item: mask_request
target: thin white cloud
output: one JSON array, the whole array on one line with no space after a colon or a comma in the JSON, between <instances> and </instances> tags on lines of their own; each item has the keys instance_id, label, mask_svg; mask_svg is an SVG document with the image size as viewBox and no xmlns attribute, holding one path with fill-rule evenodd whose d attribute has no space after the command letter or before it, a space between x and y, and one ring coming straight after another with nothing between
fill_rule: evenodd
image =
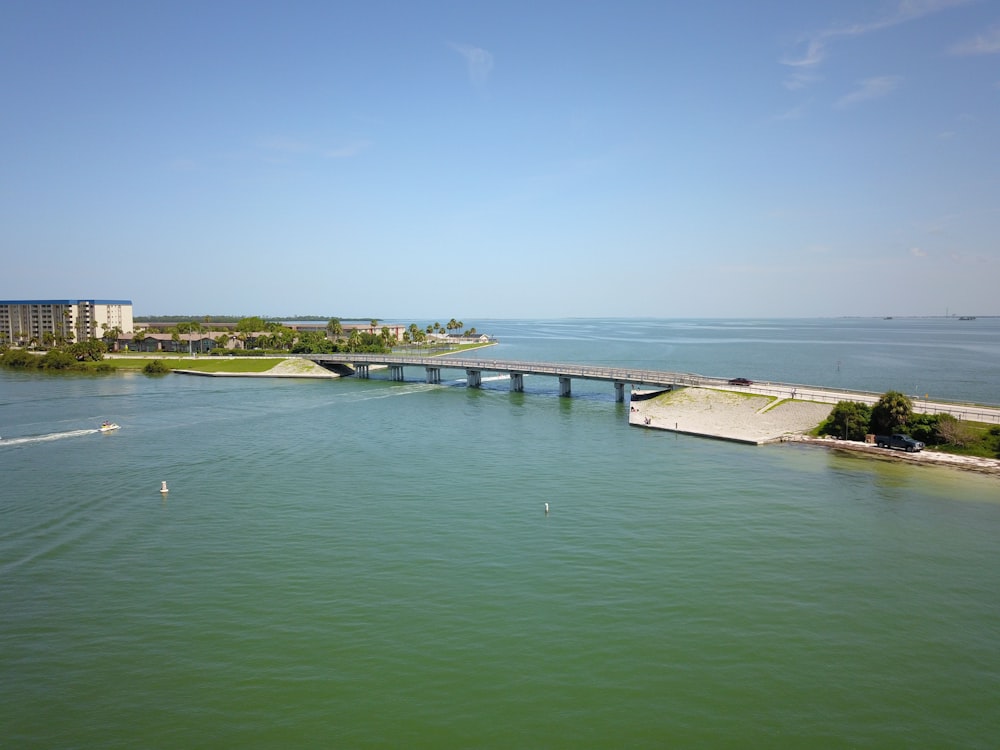
<instances>
[{"instance_id":1,"label":"thin white cloud","mask_svg":"<svg viewBox=\"0 0 1000 750\"><path fill-rule=\"evenodd\" d=\"M782 64L794 67L807 67L815 65L819 63L825 58L826 50L825 37L830 32L825 32L818 36L808 40L806 51L795 58L786 58L782 60Z\"/></svg>"},{"instance_id":2,"label":"thin white cloud","mask_svg":"<svg viewBox=\"0 0 1000 750\"><path fill-rule=\"evenodd\" d=\"M805 89L820 79L820 76L798 70L796 70L793 74L786 78L783 84L786 89L793 91Z\"/></svg>"},{"instance_id":3,"label":"thin white cloud","mask_svg":"<svg viewBox=\"0 0 1000 750\"><path fill-rule=\"evenodd\" d=\"M864 80L860 84L859 88L844 96L835 103L836 108L848 108L864 102L881 98L892 92L898 85L901 79L896 76L882 76Z\"/></svg>"},{"instance_id":4,"label":"thin white cloud","mask_svg":"<svg viewBox=\"0 0 1000 750\"><path fill-rule=\"evenodd\" d=\"M910 250L910 254L915 258L923 258L927 257L927 253L919 247L912 247Z\"/></svg>"},{"instance_id":5,"label":"thin white cloud","mask_svg":"<svg viewBox=\"0 0 1000 750\"><path fill-rule=\"evenodd\" d=\"M1000 53L1000 26L997 26L953 46L950 51L953 55L968 56L994 54Z\"/></svg>"},{"instance_id":6,"label":"thin white cloud","mask_svg":"<svg viewBox=\"0 0 1000 750\"><path fill-rule=\"evenodd\" d=\"M841 26L833 26L805 36L800 43L806 47L796 55L781 60L782 64L795 67L814 67L826 58L829 45L839 39L857 37L880 31L955 7L969 3L974 0L901 0L893 11L882 17L872 21Z\"/></svg>"},{"instance_id":7,"label":"thin white cloud","mask_svg":"<svg viewBox=\"0 0 1000 750\"><path fill-rule=\"evenodd\" d=\"M485 49L465 44L451 43L450 47L461 55L465 60L470 81L477 87L485 85L494 65L493 55Z\"/></svg>"}]
</instances>

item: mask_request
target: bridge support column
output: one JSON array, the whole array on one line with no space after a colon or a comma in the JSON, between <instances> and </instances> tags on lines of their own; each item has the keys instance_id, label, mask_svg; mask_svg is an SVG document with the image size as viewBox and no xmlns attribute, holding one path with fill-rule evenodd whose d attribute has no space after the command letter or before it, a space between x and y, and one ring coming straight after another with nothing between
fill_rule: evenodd
<instances>
[{"instance_id":1,"label":"bridge support column","mask_svg":"<svg viewBox=\"0 0 1000 750\"><path fill-rule=\"evenodd\" d=\"M615 394L615 401L619 403L624 402L624 383L618 382L614 382Z\"/></svg>"},{"instance_id":2,"label":"bridge support column","mask_svg":"<svg viewBox=\"0 0 1000 750\"><path fill-rule=\"evenodd\" d=\"M355 371L358 378L367 379L369 378L369 364L354 364Z\"/></svg>"},{"instance_id":3,"label":"bridge support column","mask_svg":"<svg viewBox=\"0 0 1000 750\"><path fill-rule=\"evenodd\" d=\"M562 397L567 397L571 396L571 379L566 376L559 376L559 395Z\"/></svg>"},{"instance_id":4,"label":"bridge support column","mask_svg":"<svg viewBox=\"0 0 1000 750\"><path fill-rule=\"evenodd\" d=\"M482 379L481 374L481 370L466 369L467 379L467 387L478 388L481 386Z\"/></svg>"},{"instance_id":5,"label":"bridge support column","mask_svg":"<svg viewBox=\"0 0 1000 750\"><path fill-rule=\"evenodd\" d=\"M426 369L426 382L429 384L441 384L441 372L440 368L427 366Z\"/></svg>"},{"instance_id":6,"label":"bridge support column","mask_svg":"<svg viewBox=\"0 0 1000 750\"><path fill-rule=\"evenodd\" d=\"M523 392L524 388L524 378L523 373L510 372L510 392Z\"/></svg>"},{"instance_id":7,"label":"bridge support column","mask_svg":"<svg viewBox=\"0 0 1000 750\"><path fill-rule=\"evenodd\" d=\"M390 379L394 381L404 381L404 369L402 365L389 365L390 375Z\"/></svg>"}]
</instances>

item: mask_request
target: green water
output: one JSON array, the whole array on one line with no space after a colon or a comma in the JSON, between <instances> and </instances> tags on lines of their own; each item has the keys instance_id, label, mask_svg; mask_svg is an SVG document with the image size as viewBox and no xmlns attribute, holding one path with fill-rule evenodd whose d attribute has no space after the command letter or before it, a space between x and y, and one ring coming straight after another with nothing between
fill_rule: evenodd
<instances>
[{"instance_id":1,"label":"green water","mask_svg":"<svg viewBox=\"0 0 1000 750\"><path fill-rule=\"evenodd\" d=\"M887 465L804 446L747 447L628 428L627 409L601 388L574 384L574 399L558 399L556 383L530 379L523 395L491 382L482 390L408 382L223 380L182 377L31 378L0 371L0 747L190 747L994 747L1000 734L1000 487L996 479L946 470ZM489 356L554 354L564 362L592 344L557 336L490 350ZM106 417L123 425L105 436L89 431ZM636 359L652 357L636 336Z\"/></svg>"}]
</instances>

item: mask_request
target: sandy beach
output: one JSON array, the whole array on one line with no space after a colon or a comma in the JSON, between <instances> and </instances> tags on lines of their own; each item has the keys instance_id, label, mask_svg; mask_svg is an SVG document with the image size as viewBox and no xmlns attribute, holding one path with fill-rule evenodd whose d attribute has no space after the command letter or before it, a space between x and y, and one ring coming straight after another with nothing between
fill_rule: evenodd
<instances>
[{"instance_id":1,"label":"sandy beach","mask_svg":"<svg viewBox=\"0 0 1000 750\"><path fill-rule=\"evenodd\" d=\"M704 388L679 388L652 398L631 402L629 425L755 444L778 442L792 442L864 454L874 459L950 467L1000 476L1000 460L943 453L927 450L916 453L888 450L862 442L840 440L828 437L816 438L807 435L826 418L832 409L832 405Z\"/></svg>"}]
</instances>

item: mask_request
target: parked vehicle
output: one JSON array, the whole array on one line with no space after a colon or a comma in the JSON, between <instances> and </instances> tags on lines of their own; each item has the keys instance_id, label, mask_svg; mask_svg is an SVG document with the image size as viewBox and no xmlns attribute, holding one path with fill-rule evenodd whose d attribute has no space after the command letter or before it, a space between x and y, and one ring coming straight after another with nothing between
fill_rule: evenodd
<instances>
[{"instance_id":1,"label":"parked vehicle","mask_svg":"<svg viewBox=\"0 0 1000 750\"><path fill-rule=\"evenodd\" d=\"M753 384L753 381L743 377L739 377L728 380L729 385L739 385L748 386Z\"/></svg>"},{"instance_id":2,"label":"parked vehicle","mask_svg":"<svg viewBox=\"0 0 1000 750\"><path fill-rule=\"evenodd\" d=\"M904 434L893 434L891 435L877 435L875 439L876 445L883 448L904 450L908 452L918 452L924 448L925 444L912 438L911 436Z\"/></svg>"}]
</instances>

